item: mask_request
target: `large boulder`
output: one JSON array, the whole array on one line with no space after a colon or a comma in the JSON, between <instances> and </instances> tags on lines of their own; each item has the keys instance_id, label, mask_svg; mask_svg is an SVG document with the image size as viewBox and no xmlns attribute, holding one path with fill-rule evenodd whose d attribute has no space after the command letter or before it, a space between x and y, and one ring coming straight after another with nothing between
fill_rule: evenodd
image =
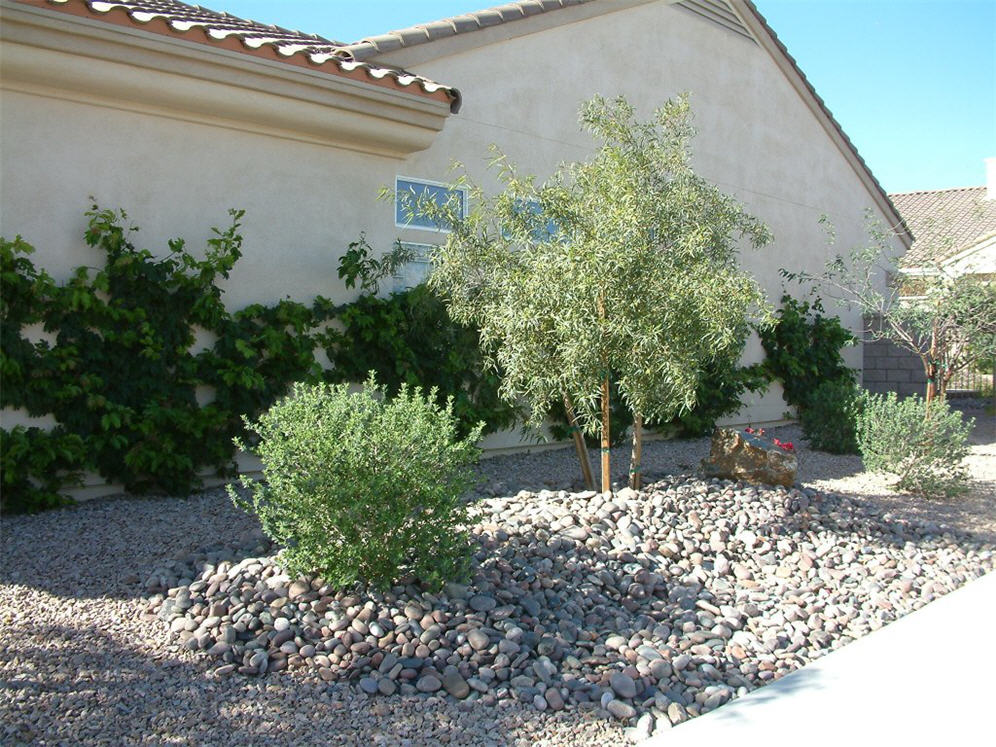
<instances>
[{"instance_id":1,"label":"large boulder","mask_svg":"<svg viewBox=\"0 0 996 747\"><path fill-rule=\"evenodd\" d=\"M776 444L760 435L739 430L716 428L713 435L710 456L702 461L702 468L705 476L763 484L780 485L791 487L795 482L798 464L794 452Z\"/></svg>"}]
</instances>

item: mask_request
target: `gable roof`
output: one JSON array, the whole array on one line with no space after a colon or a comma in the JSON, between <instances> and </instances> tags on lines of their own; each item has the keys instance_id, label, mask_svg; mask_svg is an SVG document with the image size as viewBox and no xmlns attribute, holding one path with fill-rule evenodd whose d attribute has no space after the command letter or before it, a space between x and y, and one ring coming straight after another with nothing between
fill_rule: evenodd
<instances>
[{"instance_id":1,"label":"gable roof","mask_svg":"<svg viewBox=\"0 0 996 747\"><path fill-rule=\"evenodd\" d=\"M330 73L448 101L452 113L460 109L460 93L456 89L390 65L372 62L380 54L531 18L554 11L596 3L600 0L520 0L480 11L404 29L350 43L260 23L172 0L15 0L23 4L58 9L78 15L97 17L109 22L141 27L145 30L180 36L186 40L211 44L296 65L309 66ZM862 157L797 64L751 0L667 0L677 7L688 10L760 44L770 55L834 141L889 222L899 239L909 248L914 240L900 215ZM618 6L611 2L601 0L607 12Z\"/></svg>"},{"instance_id":2,"label":"gable roof","mask_svg":"<svg viewBox=\"0 0 996 747\"><path fill-rule=\"evenodd\" d=\"M15 0L22 4L55 10L161 34L181 37L185 40L207 44L287 63L316 68L325 73L350 78L374 85L400 89L410 93L449 102L452 112L459 110L460 94L456 89L393 66L373 64L354 59L343 43L315 35L264 24L174 0Z\"/></svg>"},{"instance_id":3,"label":"gable roof","mask_svg":"<svg viewBox=\"0 0 996 747\"><path fill-rule=\"evenodd\" d=\"M996 233L996 200L986 200L987 187L966 187L950 189L891 194L891 199L915 235L915 242L900 262L903 267L918 267L947 260Z\"/></svg>"},{"instance_id":4,"label":"gable roof","mask_svg":"<svg viewBox=\"0 0 996 747\"><path fill-rule=\"evenodd\" d=\"M838 147L885 216L897 236L908 249L914 238L887 194L855 146L792 56L751 0L668 0L674 7L694 13L741 36L752 40L768 52ZM459 35L467 35L499 25L525 21L550 12L590 4L604 5L606 12L619 8L619 0L520 0L488 9L386 33L342 46L342 51L359 60L375 59L379 56Z\"/></svg>"},{"instance_id":5,"label":"gable roof","mask_svg":"<svg viewBox=\"0 0 996 747\"><path fill-rule=\"evenodd\" d=\"M591 3L598 0L519 0L490 8L396 30L343 45L343 50L357 60L370 59L382 54L458 35L477 31L494 26L511 23L549 12ZM671 0L675 5L700 15L747 38L752 38L735 13L724 0Z\"/></svg>"}]
</instances>

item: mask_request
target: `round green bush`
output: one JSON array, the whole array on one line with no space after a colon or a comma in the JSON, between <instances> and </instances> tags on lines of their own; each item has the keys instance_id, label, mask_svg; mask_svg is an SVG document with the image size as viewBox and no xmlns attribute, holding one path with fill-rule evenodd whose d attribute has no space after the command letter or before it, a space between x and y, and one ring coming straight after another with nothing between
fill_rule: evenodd
<instances>
[{"instance_id":1,"label":"round green bush","mask_svg":"<svg viewBox=\"0 0 996 747\"><path fill-rule=\"evenodd\" d=\"M387 398L372 376L359 392L350 392L350 385L295 385L291 394L246 427L259 438L253 449L262 459L265 482L242 481L252 497L244 500L231 486L228 491L236 504L258 515L265 533L283 547L282 563L293 573L316 573L329 582L343 586L359 581L383 588L410 574L432 588L465 572L470 549L465 530L466 508L462 495L474 484L472 465L480 455L476 445L483 425L479 425L463 440L458 440L451 400L444 408L435 403L435 390L427 395L403 385L395 397Z\"/></svg>"},{"instance_id":2,"label":"round green bush","mask_svg":"<svg viewBox=\"0 0 996 747\"><path fill-rule=\"evenodd\" d=\"M975 423L972 419L965 421L959 411L951 409L945 399L935 399L928 407L923 399L915 395L900 399L893 393L884 396L864 393L862 409L858 417L858 440L865 468L890 472L900 477L896 484L899 489L928 497L949 497L967 491L968 475L962 460L969 452L968 438Z\"/></svg>"},{"instance_id":3,"label":"round green bush","mask_svg":"<svg viewBox=\"0 0 996 747\"><path fill-rule=\"evenodd\" d=\"M800 423L805 437L813 449L836 454L859 454L857 438L857 418L861 408L860 390L852 381L838 380L830 380L822 383L809 395L805 407L800 408Z\"/></svg>"}]
</instances>

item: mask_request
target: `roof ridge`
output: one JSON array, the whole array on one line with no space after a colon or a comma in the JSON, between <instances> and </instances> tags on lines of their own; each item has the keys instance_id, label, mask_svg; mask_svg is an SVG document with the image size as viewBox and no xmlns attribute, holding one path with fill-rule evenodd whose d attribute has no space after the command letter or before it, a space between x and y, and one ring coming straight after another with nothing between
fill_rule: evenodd
<instances>
[{"instance_id":1,"label":"roof ridge","mask_svg":"<svg viewBox=\"0 0 996 747\"><path fill-rule=\"evenodd\" d=\"M343 49L356 59L361 60L403 48L532 17L536 15L586 4L595 0L518 0L470 12L410 26L374 35L343 45Z\"/></svg>"}]
</instances>

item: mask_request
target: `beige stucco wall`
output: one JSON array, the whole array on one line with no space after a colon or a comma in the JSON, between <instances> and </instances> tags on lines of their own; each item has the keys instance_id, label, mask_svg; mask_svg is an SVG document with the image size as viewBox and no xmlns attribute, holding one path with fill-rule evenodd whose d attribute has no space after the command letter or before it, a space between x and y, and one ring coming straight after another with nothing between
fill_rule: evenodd
<instances>
[{"instance_id":1,"label":"beige stucco wall","mask_svg":"<svg viewBox=\"0 0 996 747\"><path fill-rule=\"evenodd\" d=\"M457 87L463 92L463 110L449 118L428 149L406 157L369 147L358 152L298 137L294 132L252 130L230 121L213 121L178 110L131 106L125 99L22 84L2 91L0 112L0 231L5 237L20 234L38 248L34 260L61 281L79 264L96 264L100 258L81 241L90 194L104 207L123 207L141 230L134 239L140 246L163 253L168 238L180 236L197 252L214 225L225 226L229 206L246 209L244 255L224 287L231 308L290 296L307 301L318 293L344 300L348 295L336 275L337 261L347 244L364 230L372 246L388 248L396 236L428 244L441 239L440 233L394 228L393 207L376 196L399 175L445 181L454 158L463 162L473 179L489 184L487 145L497 142L514 160L544 178L560 161L583 158L592 145L577 126L577 106L594 93L627 96L646 115L668 96L689 91L699 134L693 145L698 172L740 198L774 232L775 242L763 251L745 253L744 262L768 288L773 302L782 294L778 268L818 270L826 256L826 242L817 220L826 213L836 226L838 247L847 247L863 239L863 213L873 199L809 109L761 47L662 1L548 28L540 34L519 34L476 49L439 43L418 47L422 59L440 50L441 58L420 60L414 70ZM735 422L766 422L780 419L785 409L777 386L764 397L751 401ZM490 438L488 446L503 448L515 440L509 436ZM849 363L860 368L860 347L848 352ZM751 362L762 354L755 341L746 354ZM857 330L858 315L844 313L845 322ZM20 421L18 414L5 412L5 427ZM149 71L148 86L166 83ZM404 65L404 53L382 59Z\"/></svg>"},{"instance_id":2,"label":"beige stucco wall","mask_svg":"<svg viewBox=\"0 0 996 747\"><path fill-rule=\"evenodd\" d=\"M406 173L443 179L453 158L459 158L475 182L494 185L487 168L488 144L495 143L526 171L545 178L564 160L584 158L592 144L576 123L579 105L596 93L609 97L624 95L646 117L669 97L688 91L698 134L692 145L697 172L740 200L773 231L774 243L759 251L745 250L742 260L768 290L775 305L782 294L781 268L819 272L829 255L827 236L819 221L826 214L836 230L836 252L866 241L864 211L886 222L860 178L768 53L751 41L668 3L650 2L589 18L516 36L514 22L504 32L489 30L479 33L510 37L476 49L460 37L382 55L378 60L401 65L416 63L421 74L446 80L463 92L463 106L430 148L409 158ZM749 398L747 409L729 422L780 420L786 409L777 384L765 396ZM859 314L827 304L856 334L860 329ZM861 369L861 349L859 345L845 352L849 365ZM763 358L763 353L756 338L745 353L748 363ZM411 230L402 234L412 240L426 240Z\"/></svg>"}]
</instances>

